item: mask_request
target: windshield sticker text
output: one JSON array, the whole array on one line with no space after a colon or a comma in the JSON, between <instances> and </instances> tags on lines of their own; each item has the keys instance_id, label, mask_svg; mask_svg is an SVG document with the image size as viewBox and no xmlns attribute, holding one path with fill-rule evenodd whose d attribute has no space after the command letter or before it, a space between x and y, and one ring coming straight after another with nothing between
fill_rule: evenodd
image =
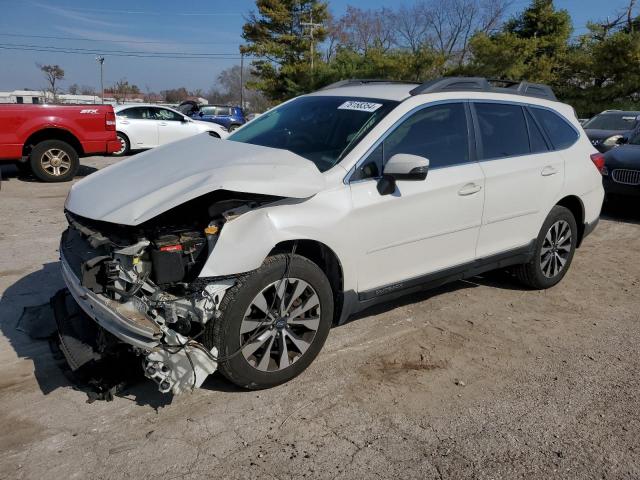
<instances>
[{"instance_id":1,"label":"windshield sticker text","mask_svg":"<svg viewBox=\"0 0 640 480\"><path fill-rule=\"evenodd\" d=\"M357 101L346 101L338 107L338 109L349 110L361 111L366 112L374 112L382 106L382 104L376 103Z\"/></svg>"}]
</instances>

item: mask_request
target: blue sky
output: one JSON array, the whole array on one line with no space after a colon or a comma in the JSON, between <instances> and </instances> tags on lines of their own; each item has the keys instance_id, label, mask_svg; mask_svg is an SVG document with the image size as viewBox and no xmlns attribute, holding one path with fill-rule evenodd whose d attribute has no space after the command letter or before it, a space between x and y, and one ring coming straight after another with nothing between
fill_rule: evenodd
<instances>
[{"instance_id":1,"label":"blue sky","mask_svg":"<svg viewBox=\"0 0 640 480\"><path fill-rule=\"evenodd\" d=\"M236 58L241 38L241 29L245 17L255 5L253 0L143 0L137 1L115 0L104 1L98 0L0 0L0 91L21 88L43 88L44 79L34 64L59 64L65 69L66 79L62 84L63 88L72 83L99 87L99 71L93 51L136 51L142 55L164 53L220 53L219 58L165 59L139 57L134 58L105 54L105 85L126 77L130 82L155 91L180 86L209 90L221 70L239 62ZM556 7L568 9L572 16L577 33L582 33L586 22L591 19L603 19L624 7L629 0L556 0ZM365 8L375 8L400 3L387 0L330 0L329 5L334 14L339 15L349 5ZM81 54L36 51L43 46L74 49ZM515 13L528 5L529 0L513 0L511 11ZM5 49L14 46L33 49L30 51L16 51Z\"/></svg>"}]
</instances>

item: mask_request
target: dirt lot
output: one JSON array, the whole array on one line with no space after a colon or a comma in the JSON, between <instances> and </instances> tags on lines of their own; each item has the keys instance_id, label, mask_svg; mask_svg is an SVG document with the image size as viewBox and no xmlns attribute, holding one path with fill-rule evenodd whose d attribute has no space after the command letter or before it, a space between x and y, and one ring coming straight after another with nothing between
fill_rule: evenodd
<instances>
[{"instance_id":1,"label":"dirt lot","mask_svg":"<svg viewBox=\"0 0 640 480\"><path fill-rule=\"evenodd\" d=\"M608 205L600 226L578 252L565 282L548 292L524 291L507 274L493 274L378 307L333 330L321 355L303 375L287 385L261 392L241 392L217 376L205 382L204 389L173 399L157 393L152 385L135 386L128 395L111 402L86 403L86 395L74 389L54 363L47 342L31 340L14 328L24 306L43 304L62 284L58 271L57 243L64 226L62 206L70 184L45 185L15 178L13 167L4 167L0 204L0 412L0 479L120 478L425 478L446 479L469 478L503 479L526 478L640 478L640 203ZM114 161L97 157L84 160L83 175Z\"/></svg>"}]
</instances>

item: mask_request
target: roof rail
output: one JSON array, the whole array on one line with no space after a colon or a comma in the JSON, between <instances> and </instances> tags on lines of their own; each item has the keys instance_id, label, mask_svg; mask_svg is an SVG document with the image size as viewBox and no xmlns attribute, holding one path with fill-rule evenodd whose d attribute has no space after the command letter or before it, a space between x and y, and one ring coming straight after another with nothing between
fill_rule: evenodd
<instances>
[{"instance_id":1,"label":"roof rail","mask_svg":"<svg viewBox=\"0 0 640 480\"><path fill-rule=\"evenodd\" d=\"M343 87L348 86L361 85L373 83L394 84L413 84L420 85L420 82L402 81L391 80L383 79L346 79L328 85L320 89L320 91Z\"/></svg>"},{"instance_id":2,"label":"roof rail","mask_svg":"<svg viewBox=\"0 0 640 480\"><path fill-rule=\"evenodd\" d=\"M558 101L552 89L548 85L531 83L524 81L519 81L499 79L489 79L482 77L445 77L428 81L415 88L410 91L411 96L412 95L449 91L480 91L501 93L516 94L526 96L530 96Z\"/></svg>"}]
</instances>

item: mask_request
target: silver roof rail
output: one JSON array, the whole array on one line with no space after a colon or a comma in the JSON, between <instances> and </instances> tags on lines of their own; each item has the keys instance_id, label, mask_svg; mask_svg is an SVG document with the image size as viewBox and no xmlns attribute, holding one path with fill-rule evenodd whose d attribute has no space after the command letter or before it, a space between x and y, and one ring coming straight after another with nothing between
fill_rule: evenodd
<instances>
[{"instance_id":1,"label":"silver roof rail","mask_svg":"<svg viewBox=\"0 0 640 480\"><path fill-rule=\"evenodd\" d=\"M499 79L489 79L482 77L446 77L427 81L409 92L413 95L451 91L480 91L501 93L516 94L526 96L530 96L557 101L557 98L549 85L531 83L524 81L518 81Z\"/></svg>"}]
</instances>

